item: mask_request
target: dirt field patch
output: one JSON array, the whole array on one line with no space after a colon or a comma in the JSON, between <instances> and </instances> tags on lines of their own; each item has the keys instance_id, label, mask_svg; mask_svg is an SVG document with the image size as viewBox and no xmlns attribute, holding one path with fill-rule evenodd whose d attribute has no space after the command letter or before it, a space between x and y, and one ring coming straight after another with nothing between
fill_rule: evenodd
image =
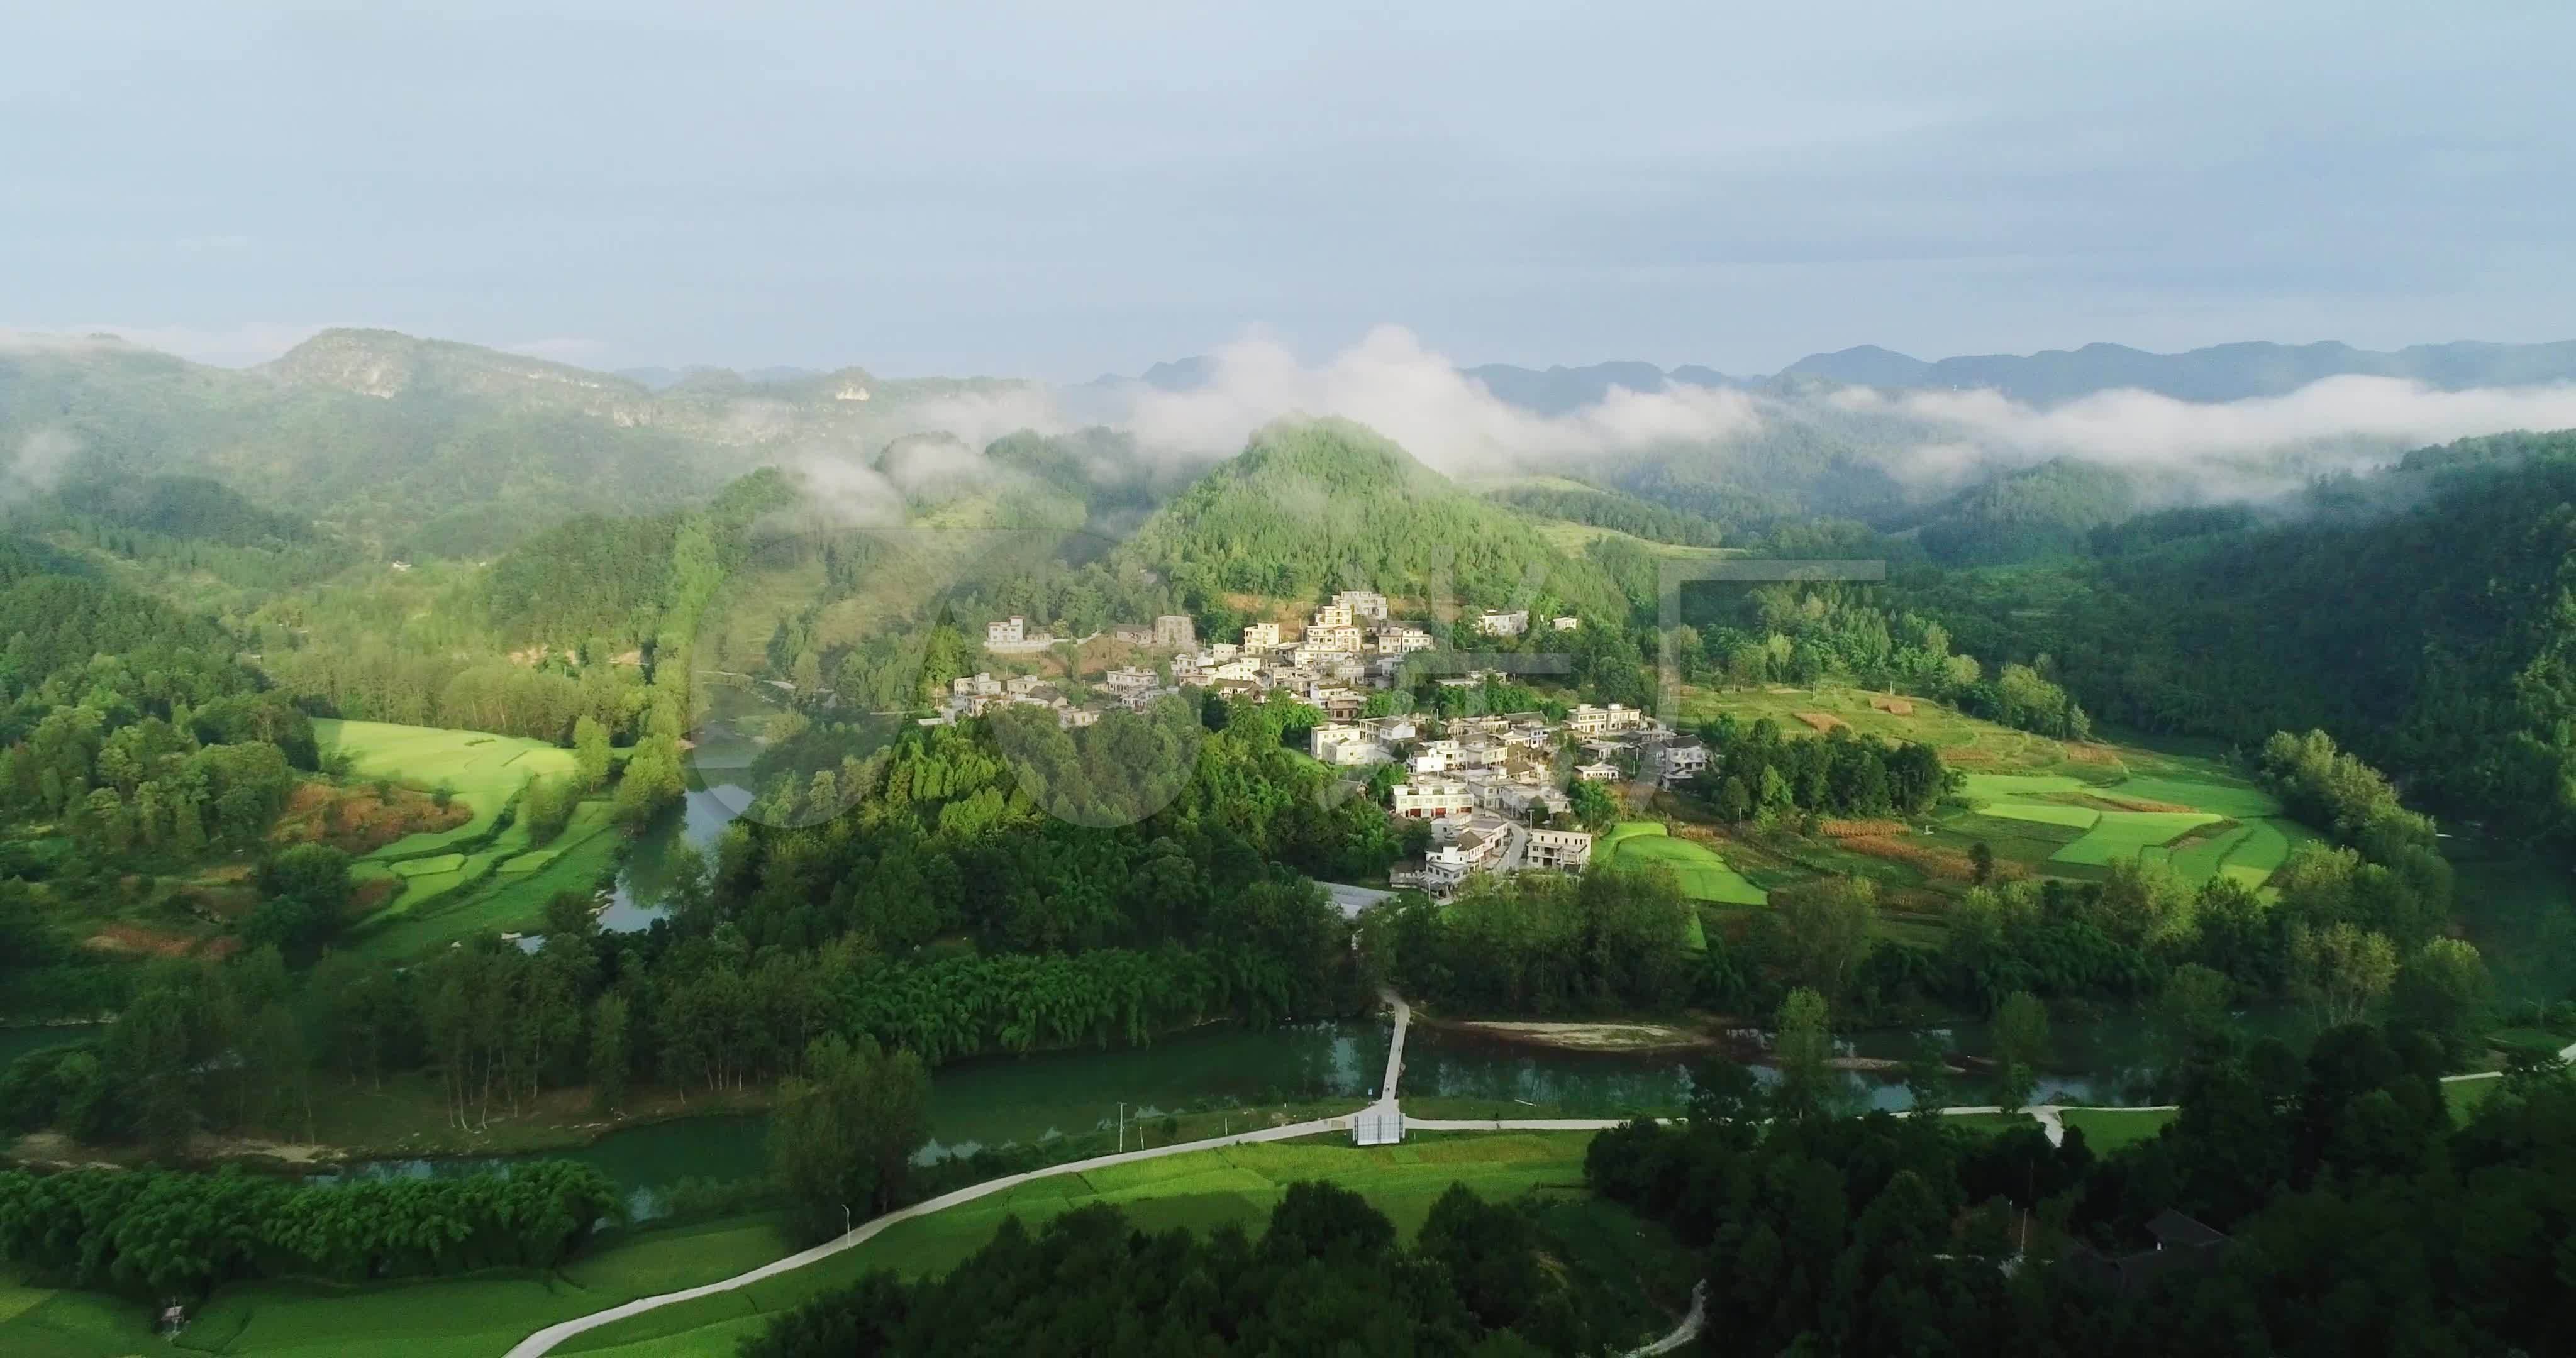
<instances>
[{"instance_id":1,"label":"dirt field patch","mask_svg":"<svg viewBox=\"0 0 2576 1358\"><path fill-rule=\"evenodd\" d=\"M1829 732L1838 727L1847 727L1849 723L1837 716L1828 713L1809 711L1800 711L1792 714L1800 721L1819 733Z\"/></svg>"},{"instance_id":2,"label":"dirt field patch","mask_svg":"<svg viewBox=\"0 0 2576 1358\"><path fill-rule=\"evenodd\" d=\"M194 937L173 931L153 929L133 924L108 924L84 941L86 946L101 951L132 955L173 957L184 956L191 952L197 941Z\"/></svg>"},{"instance_id":3,"label":"dirt field patch","mask_svg":"<svg viewBox=\"0 0 2576 1358\"><path fill-rule=\"evenodd\" d=\"M1974 881L1975 866L1965 853L1918 842L1914 839L1889 836L1851 838L1839 841L1840 846L1851 851L1912 866L1928 875L1958 881ZM2008 875L2008 863L1997 861L1994 875L2001 877Z\"/></svg>"},{"instance_id":4,"label":"dirt field patch","mask_svg":"<svg viewBox=\"0 0 2576 1358\"><path fill-rule=\"evenodd\" d=\"M1884 837L1911 834L1911 827L1904 822L1892 820L1827 820L1820 823L1820 831L1828 837L1840 839L1863 837Z\"/></svg>"},{"instance_id":5,"label":"dirt field patch","mask_svg":"<svg viewBox=\"0 0 2576 1358\"><path fill-rule=\"evenodd\" d=\"M1914 705L1910 700L1892 697L1873 697L1869 702L1873 709L1895 716L1911 716L1914 712Z\"/></svg>"},{"instance_id":6,"label":"dirt field patch","mask_svg":"<svg viewBox=\"0 0 2576 1358\"><path fill-rule=\"evenodd\" d=\"M2088 799L2104 803L2109 809L2145 812L2191 812L2200 809L2192 806L2143 798L2106 794L2092 794Z\"/></svg>"},{"instance_id":7,"label":"dirt field patch","mask_svg":"<svg viewBox=\"0 0 2576 1358\"><path fill-rule=\"evenodd\" d=\"M2071 762L2098 764L2116 764L2122 762L2118 751L2115 747L2098 743L2068 741L2063 744L2066 757Z\"/></svg>"},{"instance_id":8,"label":"dirt field patch","mask_svg":"<svg viewBox=\"0 0 2576 1358\"><path fill-rule=\"evenodd\" d=\"M458 801L440 807L432 796L412 788L390 787L390 798L380 798L371 786L346 787L311 780L298 786L270 838L280 844L321 842L359 857L416 833L435 833L453 829L472 819L472 809Z\"/></svg>"}]
</instances>

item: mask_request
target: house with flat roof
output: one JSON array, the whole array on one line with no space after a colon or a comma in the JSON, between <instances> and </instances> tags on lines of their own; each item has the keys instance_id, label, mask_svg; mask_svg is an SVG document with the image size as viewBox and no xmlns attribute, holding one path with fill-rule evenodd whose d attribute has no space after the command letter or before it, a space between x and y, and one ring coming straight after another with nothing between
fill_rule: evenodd
<instances>
[{"instance_id":1,"label":"house with flat roof","mask_svg":"<svg viewBox=\"0 0 2576 1358\"><path fill-rule=\"evenodd\" d=\"M1394 816L1418 819L1440 819L1471 814L1476 808L1476 798L1466 783L1452 779L1423 779L1395 785L1391 791L1391 809Z\"/></svg>"},{"instance_id":2,"label":"house with flat roof","mask_svg":"<svg viewBox=\"0 0 2576 1358\"><path fill-rule=\"evenodd\" d=\"M1529 831L1524 861L1528 868L1578 872L1588 868L1594 838L1589 832L1534 829Z\"/></svg>"}]
</instances>

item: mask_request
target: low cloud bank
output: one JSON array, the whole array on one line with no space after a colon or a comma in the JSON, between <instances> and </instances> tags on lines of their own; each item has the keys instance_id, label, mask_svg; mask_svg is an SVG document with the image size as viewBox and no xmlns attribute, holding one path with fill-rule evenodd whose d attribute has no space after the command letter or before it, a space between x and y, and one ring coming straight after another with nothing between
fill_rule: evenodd
<instances>
[{"instance_id":1,"label":"low cloud bank","mask_svg":"<svg viewBox=\"0 0 2576 1358\"><path fill-rule=\"evenodd\" d=\"M1120 423L1145 451L1160 456L1224 456L1240 449L1251 431L1289 415L1342 417L1373 427L1436 469L1452 474L1503 472L1579 464L1609 455L1670 445L1719 443L1753 432L1763 420L1754 399L1742 392L1683 385L1652 394L1615 388L1605 400L1565 416L1544 416L1508 404L1400 327L1380 326L1357 345L1316 366L1306 365L1277 343L1249 339L1216 351L1207 383L1185 393L1138 388Z\"/></svg>"},{"instance_id":2,"label":"low cloud bank","mask_svg":"<svg viewBox=\"0 0 2576 1358\"><path fill-rule=\"evenodd\" d=\"M2481 434L2576 427L2576 384L2446 391L2408 380L2356 375L2325 378L2286 395L2217 403L2196 403L2134 389L2101 392L2043 410L1988 391L1880 393L1855 389L1837 393L1831 400L1845 410L1889 412L1950 430L1968 445L2021 463L2066 455L2141 473L2219 474L2287 454L2310 453L2288 461L2359 466L2384 461L2389 453ZM1957 464L1958 444L1925 451L1931 462Z\"/></svg>"}]
</instances>

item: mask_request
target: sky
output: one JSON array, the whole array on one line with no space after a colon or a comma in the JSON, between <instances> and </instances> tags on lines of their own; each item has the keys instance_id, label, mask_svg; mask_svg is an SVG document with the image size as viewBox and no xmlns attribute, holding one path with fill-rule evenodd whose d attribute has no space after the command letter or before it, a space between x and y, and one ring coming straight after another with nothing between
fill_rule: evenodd
<instances>
[{"instance_id":1,"label":"sky","mask_svg":"<svg viewBox=\"0 0 2576 1358\"><path fill-rule=\"evenodd\" d=\"M2164 351L2232 340L2537 341L2576 337L2575 5L2506 1L2463 7L2281 3L1838 5L1170 4L879 6L447 3L429 7L192 3L46 6L0 0L0 329L115 333L211 363L261 362L325 325L370 323L594 365L864 366L883 375L1006 374L1076 382L1253 338L1326 354L1393 323L1462 363L1578 364L1618 358L1768 373L1810 352L1872 342L1924 357L2121 342Z\"/></svg>"}]
</instances>

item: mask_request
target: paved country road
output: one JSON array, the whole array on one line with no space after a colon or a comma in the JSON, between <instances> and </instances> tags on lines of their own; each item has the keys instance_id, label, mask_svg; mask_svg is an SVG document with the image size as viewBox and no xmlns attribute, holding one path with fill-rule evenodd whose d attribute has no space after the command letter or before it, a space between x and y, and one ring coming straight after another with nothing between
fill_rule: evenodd
<instances>
[{"instance_id":1,"label":"paved country road","mask_svg":"<svg viewBox=\"0 0 2576 1358\"><path fill-rule=\"evenodd\" d=\"M1339 883L1320 883L1327 891L1334 905L1348 918L1355 918L1370 905L1390 898L1395 894L1391 891Z\"/></svg>"},{"instance_id":2,"label":"paved country road","mask_svg":"<svg viewBox=\"0 0 2576 1358\"><path fill-rule=\"evenodd\" d=\"M982 1182L872 1219L841 1237L737 1276L694 1288L642 1298L541 1329L507 1351L508 1358L536 1358L574 1335L663 1307L740 1288L763 1279L798 1269L868 1241L897 1223L1045 1178L1173 1155L1237 1145L1294 1139L1349 1128L1351 1116L1313 1120L1250 1132L1080 1160ZM1354 1113L1396 1109L1396 1088L1401 1076L1404 1042L1409 1028L1410 1006L1390 991L1381 996L1394 1013L1395 1027L1378 1103Z\"/></svg>"},{"instance_id":3,"label":"paved country road","mask_svg":"<svg viewBox=\"0 0 2576 1358\"><path fill-rule=\"evenodd\" d=\"M979 1183L872 1219L839 1238L728 1279L680 1291L642 1298L541 1329L507 1351L508 1358L535 1358L577 1334L670 1305L733 1290L802 1267L866 1242L895 1224L1043 1178L1221 1147L1292 1139L1347 1128L1347 1117L1315 1120L1222 1137L1090 1158Z\"/></svg>"}]
</instances>

